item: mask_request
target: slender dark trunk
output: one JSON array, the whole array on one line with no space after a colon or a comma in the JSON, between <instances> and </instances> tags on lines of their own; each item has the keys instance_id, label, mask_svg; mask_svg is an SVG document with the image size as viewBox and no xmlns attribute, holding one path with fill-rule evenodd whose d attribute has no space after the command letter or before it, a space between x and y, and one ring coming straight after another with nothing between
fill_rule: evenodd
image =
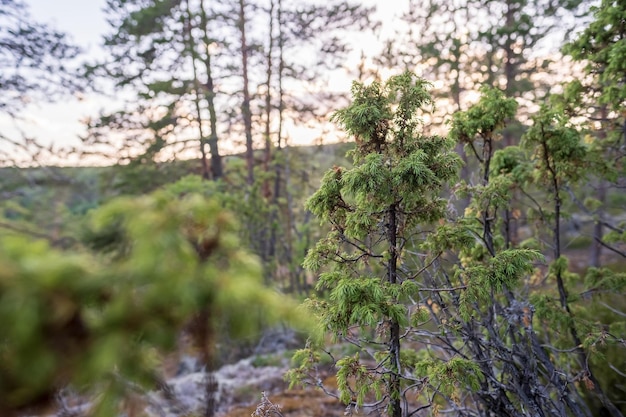
<instances>
[{"instance_id":1,"label":"slender dark trunk","mask_svg":"<svg viewBox=\"0 0 626 417\"><path fill-rule=\"evenodd\" d=\"M483 228L483 233L485 244L492 257L495 256L495 248L493 240L493 229L492 231L493 215L489 209L485 209L482 216ZM482 158L484 166L483 179L483 185L487 185L489 183L490 167L490 163L493 152L493 142L491 137L484 137Z\"/></svg>"},{"instance_id":2,"label":"slender dark trunk","mask_svg":"<svg viewBox=\"0 0 626 417\"><path fill-rule=\"evenodd\" d=\"M246 20L244 0L239 0L239 12L238 27L240 32L241 50L242 66L243 88L243 93L242 114L243 118L246 142L247 183L251 186L254 182L254 152L252 138L252 134L250 100L249 86L248 67L248 48L246 36Z\"/></svg>"},{"instance_id":3,"label":"slender dark trunk","mask_svg":"<svg viewBox=\"0 0 626 417\"><path fill-rule=\"evenodd\" d=\"M294 206L293 197L290 189L290 181L291 173L289 163L289 150L286 146L285 153L285 164L284 168L285 172L284 178L285 184L285 195L286 199L285 214L284 213L286 226L284 240L284 261L289 265L290 277L290 287L297 292L298 288L291 266L293 258L293 237L294 233L293 230L296 226L294 220Z\"/></svg>"},{"instance_id":4,"label":"slender dark trunk","mask_svg":"<svg viewBox=\"0 0 626 417\"><path fill-rule=\"evenodd\" d=\"M603 246L601 244L603 236L604 230L603 231L604 212L607 200L607 186L606 182L603 178L599 178L597 186L597 198L600 202L600 206L597 212L597 218L593 230L593 238L591 246L591 254L590 265L594 267L600 267ZM607 105L602 105L600 109L600 117L603 123L608 119L608 110ZM600 140L605 141L607 136L606 132L603 128L600 133Z\"/></svg>"},{"instance_id":5,"label":"slender dark trunk","mask_svg":"<svg viewBox=\"0 0 626 417\"><path fill-rule=\"evenodd\" d=\"M212 42L209 34L208 19L204 5L204 0L201 0L199 4L200 10L200 16L201 28L203 35L202 41L205 46L205 57L203 61L205 68L207 80L205 86L207 106L209 111L210 135L208 140L209 150L211 157L211 172L213 180L217 180L223 176L222 158L219 152L217 128L217 118L215 104L215 99L216 93L213 78L211 56L209 48Z\"/></svg>"},{"instance_id":6,"label":"slender dark trunk","mask_svg":"<svg viewBox=\"0 0 626 417\"><path fill-rule=\"evenodd\" d=\"M507 97L514 97L517 93L515 86L515 81L518 70L516 63L514 48L515 38L514 40L510 34L505 36L503 48L504 58L504 75L506 84L504 92ZM515 19L517 1L508 0L506 3L507 8L505 14L506 28L513 28L517 23ZM512 146L514 145L514 134L506 128L503 133L503 143L505 147Z\"/></svg>"},{"instance_id":7,"label":"slender dark trunk","mask_svg":"<svg viewBox=\"0 0 626 417\"><path fill-rule=\"evenodd\" d=\"M267 91L265 97L265 121L264 144L264 155L263 162L264 170L267 174L270 170L271 152L271 127L272 101L271 86L272 88L273 62L274 38L273 34L274 30L274 16L275 2L274 0L270 0L269 17L269 26L268 30L269 34L268 41L266 84ZM264 181L263 189L264 197L269 199L271 195L270 184L269 180ZM275 197L273 197L273 203L275 203Z\"/></svg>"},{"instance_id":8,"label":"slender dark trunk","mask_svg":"<svg viewBox=\"0 0 626 417\"><path fill-rule=\"evenodd\" d=\"M558 261L561 256L560 227L561 206L560 189L557 179L553 170L550 167L550 170L553 175L554 206L553 245L554 261ZM568 302L568 295L562 277L562 271L558 268L556 276L560 302L563 309L570 313ZM575 328L572 327L572 335L574 336L576 345L579 345L579 341Z\"/></svg>"},{"instance_id":9,"label":"slender dark trunk","mask_svg":"<svg viewBox=\"0 0 626 417\"><path fill-rule=\"evenodd\" d=\"M269 173L270 169L271 155L271 137L272 103L272 77L273 73L274 29L274 20L275 0L270 0L269 17L267 64L266 78L265 115L264 150L263 167L265 172ZM266 254L268 260L274 259L276 252L276 227L274 226L278 219L278 200L277 189L272 194L270 178L265 178L263 185L263 195L266 200L271 202L269 220L269 225L265 225L269 230L269 240ZM278 169L276 174L278 175Z\"/></svg>"},{"instance_id":10,"label":"slender dark trunk","mask_svg":"<svg viewBox=\"0 0 626 417\"><path fill-rule=\"evenodd\" d=\"M586 351L583 347L582 341L574 324L574 315L570 308L568 301L568 294L563 279L563 275L561 269L557 268L556 278L561 306L570 319L569 330L576 349L579 365L584 372L583 378L588 381L586 385L594 392L603 405L609 412L612 417L623 417L621 412L617 408L608 398L601 387L599 382L591 370L588 359L588 355ZM558 261L561 256L560 225L561 208L562 204L560 194L561 190L559 180L557 176L556 168L551 165L549 157L549 152L546 141L545 136L542 142L544 157L544 162L550 174L552 183L552 190L554 194L554 220L553 231L554 261Z\"/></svg>"},{"instance_id":11,"label":"slender dark trunk","mask_svg":"<svg viewBox=\"0 0 626 417\"><path fill-rule=\"evenodd\" d=\"M504 65L504 75L506 79L506 86L505 93L507 97L514 97L520 91L516 91L515 84L515 80L518 70L515 60L515 53L513 49L513 45L515 41L507 34L504 46L504 52L506 61ZM513 244L519 242L519 225L511 207L504 208L505 228L505 233L506 247L508 248ZM515 1L507 1L506 20L506 27L514 27L516 23L515 18L516 11L514 7L519 7ZM511 130L507 129L503 132L505 147L515 145L515 140L517 139ZM512 192L513 202L519 194L519 190L515 189Z\"/></svg>"},{"instance_id":12,"label":"slender dark trunk","mask_svg":"<svg viewBox=\"0 0 626 417\"><path fill-rule=\"evenodd\" d=\"M626 146L626 116L622 124L622 131L623 141L623 146Z\"/></svg>"},{"instance_id":13,"label":"slender dark trunk","mask_svg":"<svg viewBox=\"0 0 626 417\"><path fill-rule=\"evenodd\" d=\"M571 410L573 416L582 417L589 417L590 413L583 401L576 397L577 392L572 392L568 379L561 376L542 346L532 328L532 316L520 320L519 327L509 329L509 337L514 344L511 348L502 341L496 318L496 310L512 309L518 302L511 290L505 289L504 294L506 301L500 302L492 292L492 297L494 301L487 314L481 322L482 330L476 327L472 321L464 324L465 333L474 356L477 360L485 377L482 388L478 396L486 408L484 416L496 416L519 417L523 415L511 401L509 394L500 384L491 382L501 378L490 364L495 359L507 362L513 357L523 365L506 368L507 378L516 388L515 393L532 415L545 415L549 411L552 415L565 417L568 413L565 406ZM492 211L486 207L482 212L483 226L483 240L488 251L495 257L493 234L494 223ZM544 395L540 378L537 370L540 366L549 371L550 381L562 394L565 399L553 400ZM483 164L483 185L487 186L490 180L489 168L493 153L492 143L487 135L484 141L481 163ZM484 339L483 330L486 330L488 339ZM482 309L480 305L475 305L475 309ZM439 303L445 302L439 298Z\"/></svg>"},{"instance_id":14,"label":"slender dark trunk","mask_svg":"<svg viewBox=\"0 0 626 417\"><path fill-rule=\"evenodd\" d=\"M601 245L604 231L603 223L604 219L604 207L606 206L607 196L606 183L603 179L599 179L597 187L597 199L601 202L599 210L598 208L597 218L594 225L593 232L593 238L591 252L590 266L595 267L600 267L602 262L601 259L603 246Z\"/></svg>"},{"instance_id":15,"label":"slender dark trunk","mask_svg":"<svg viewBox=\"0 0 626 417\"><path fill-rule=\"evenodd\" d=\"M216 371L214 345L215 341L213 327L210 321L211 315L209 309L205 308L194 318L191 324L191 330L195 348L199 351L201 364L204 364L206 373L205 388L205 401L206 407L204 411L203 417L214 417L217 407L216 397L218 390L218 385L214 373Z\"/></svg>"},{"instance_id":16,"label":"slender dark trunk","mask_svg":"<svg viewBox=\"0 0 626 417\"><path fill-rule=\"evenodd\" d=\"M198 57L192 32L192 13L189 4L189 0L185 1L187 16L186 38L189 43L188 47L191 57L194 88L194 103L199 133L199 139L201 158L201 171L203 180L209 179L210 175L205 146L206 138L204 130L202 110L200 102L202 101L201 84L198 75L196 64Z\"/></svg>"},{"instance_id":17,"label":"slender dark trunk","mask_svg":"<svg viewBox=\"0 0 626 417\"><path fill-rule=\"evenodd\" d=\"M278 105L278 123L276 137L276 144L277 152L280 153L282 149L283 121L284 111L284 102L283 79L285 69L284 56L284 40L282 16L282 0L278 0L277 7L278 40L278 69L277 73ZM281 167L280 163L276 163L276 174L274 188L274 199L277 200L280 195L281 171Z\"/></svg>"},{"instance_id":18,"label":"slender dark trunk","mask_svg":"<svg viewBox=\"0 0 626 417\"><path fill-rule=\"evenodd\" d=\"M276 163L275 168L276 172L274 184L274 191L273 200L278 207L279 198L284 194L286 201L286 206L281 210L284 217L285 228L283 230L284 241L282 245L283 251L281 258L281 262L289 265L290 283L292 289L297 290L302 287L296 281L296 277L292 268L293 254L293 244L292 240L294 224L293 215L293 198L290 189L290 183L291 177L289 151L287 144L283 137L284 113L285 108L283 79L285 72L284 49L284 33L282 0L277 0L277 11L278 39L278 68L277 72L278 106L278 118L276 138L277 143L276 147L277 155L283 154L285 158L279 158L280 162ZM275 246L278 246L278 239L276 236L276 228L272 229Z\"/></svg>"},{"instance_id":19,"label":"slender dark trunk","mask_svg":"<svg viewBox=\"0 0 626 417\"><path fill-rule=\"evenodd\" d=\"M401 398L401 390L400 381L401 375L400 352L401 347L400 342L400 327L397 320L390 319L389 360L390 358L390 372L388 384L388 388L390 397L390 415L393 417L402 417ZM397 204L395 203L389 207L388 231L389 256L390 257L387 269L388 278L388 282L393 285L397 284L397 265L398 261L397 242Z\"/></svg>"},{"instance_id":20,"label":"slender dark trunk","mask_svg":"<svg viewBox=\"0 0 626 417\"><path fill-rule=\"evenodd\" d=\"M206 373L205 388L205 399L206 407L203 417L214 417L217 407L217 402L218 384L214 374L216 368L215 339L215 328L212 320L214 316L211 306L202 308L200 312L194 316L190 324L190 330L193 342L199 353L201 363L204 364ZM197 244L196 249L201 264L206 262L213 252L207 250L203 244Z\"/></svg>"},{"instance_id":21,"label":"slender dark trunk","mask_svg":"<svg viewBox=\"0 0 626 417\"><path fill-rule=\"evenodd\" d=\"M455 43L454 56L454 60L451 65L451 68L456 75L451 88L452 95L457 112L462 111L461 98L461 93L463 90L461 83L461 67L460 63L462 54L460 41ZM467 154L464 150L464 144L460 142L455 147L456 153L462 158L463 162L461 167L460 178L469 183L470 181L471 172L469 167ZM470 205L470 197L468 195L461 198L459 210L462 213Z\"/></svg>"},{"instance_id":22,"label":"slender dark trunk","mask_svg":"<svg viewBox=\"0 0 626 417\"><path fill-rule=\"evenodd\" d=\"M504 74L506 82L505 93L506 97L515 97L521 93L516 87L515 83L519 70L519 61L514 50L515 39L510 35L506 35L503 48L505 57L504 70ZM504 208L504 216L506 220L505 231L505 238L507 248L519 242L519 225L517 217L514 213L515 206ZM519 2L516 0L507 0L506 5L507 9L505 13L506 28L512 28L517 24L515 15L519 10ZM519 143L519 134L515 134L510 128L503 131L503 141L504 147L514 146ZM519 200L519 190L513 188L511 202Z\"/></svg>"}]
</instances>

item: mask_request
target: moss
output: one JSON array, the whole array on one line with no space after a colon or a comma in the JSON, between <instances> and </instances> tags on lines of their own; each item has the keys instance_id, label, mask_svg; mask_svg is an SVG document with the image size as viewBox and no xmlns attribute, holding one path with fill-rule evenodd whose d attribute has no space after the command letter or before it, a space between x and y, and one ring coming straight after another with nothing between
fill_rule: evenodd
<instances>
[{"instance_id":1,"label":"moss","mask_svg":"<svg viewBox=\"0 0 626 417\"><path fill-rule=\"evenodd\" d=\"M270 367L268 366L278 367L283 366L285 361L285 352L281 353L264 355L259 355L255 356L252 360L251 365L257 368L262 367Z\"/></svg>"},{"instance_id":2,"label":"moss","mask_svg":"<svg viewBox=\"0 0 626 417\"><path fill-rule=\"evenodd\" d=\"M258 387L251 385L243 385L234 389L233 394L233 399L235 403L244 404L248 404L252 403L259 394Z\"/></svg>"},{"instance_id":3,"label":"moss","mask_svg":"<svg viewBox=\"0 0 626 417\"><path fill-rule=\"evenodd\" d=\"M567 244L567 249L569 250L586 249L590 247L592 242L592 238L587 236L577 236L569 241Z\"/></svg>"}]
</instances>

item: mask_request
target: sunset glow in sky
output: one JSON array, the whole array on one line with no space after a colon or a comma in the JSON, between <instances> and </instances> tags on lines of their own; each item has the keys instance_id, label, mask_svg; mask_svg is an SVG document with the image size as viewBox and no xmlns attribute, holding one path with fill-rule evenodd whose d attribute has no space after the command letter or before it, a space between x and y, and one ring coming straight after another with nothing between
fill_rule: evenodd
<instances>
[{"instance_id":1,"label":"sunset glow in sky","mask_svg":"<svg viewBox=\"0 0 626 417\"><path fill-rule=\"evenodd\" d=\"M28 106L21 114L23 120L20 124L20 129L27 134L36 137L38 141L46 145L53 144L64 146L81 144L77 137L85 132L84 127L81 121L87 117L96 116L101 109L106 108L111 110L116 108L115 103L102 97L85 96L80 99L68 97L60 103L39 103ZM100 46L103 35L111 31L104 16L105 0L26 0L32 14L36 21L47 23L69 35L72 40L84 50L87 59L95 58L104 53ZM390 21L404 9L408 2L404 0L387 0L383 2L376 0L366 0L361 3L377 6L379 19ZM12 120L0 116L0 126L7 135L20 135ZM352 81L346 78L345 80L334 79L331 88L348 90ZM354 47L355 51L362 49L372 49L372 41L361 46L359 41ZM385 25L385 29L391 29L392 25ZM389 35L383 31L384 36Z\"/></svg>"},{"instance_id":2,"label":"sunset glow in sky","mask_svg":"<svg viewBox=\"0 0 626 417\"><path fill-rule=\"evenodd\" d=\"M80 122L89 117L95 117L103 110L112 111L120 108L120 92L112 91L109 93L118 100L90 94L79 97L69 97L58 103L34 103L26 108L20 115L22 119L17 130L14 121L5 116L0 115L0 131L11 137L19 138L23 132L45 145L68 146L80 146L79 136L85 134L85 126ZM102 57L105 53L101 47L104 35L112 31L107 22L103 11L106 0L24 0L36 21L46 23L68 34L72 40L85 51L82 61L93 61ZM379 32L380 39L361 34L350 40L353 51L353 62L346 63L348 67L356 69L361 51L374 55L381 51L382 40L393 39L394 32L401 24L399 17L408 8L409 0L353 0L358 3L377 6L377 12L374 17L383 22L382 28ZM301 127L293 125L284 127L292 132L292 144L308 143L320 135L314 131L306 131ZM333 77L324 84L324 88L336 91L349 91L352 79L348 76L342 75ZM228 143L223 143L222 148L227 154L230 150ZM68 165L85 161L62 161ZM385 78L392 73L381 73ZM310 0L301 0L304 5Z\"/></svg>"}]
</instances>

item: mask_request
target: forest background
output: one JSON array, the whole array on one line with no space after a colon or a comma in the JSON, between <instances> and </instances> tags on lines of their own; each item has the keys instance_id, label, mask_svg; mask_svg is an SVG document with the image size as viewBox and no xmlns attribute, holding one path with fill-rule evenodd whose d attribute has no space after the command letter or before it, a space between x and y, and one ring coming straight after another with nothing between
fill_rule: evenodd
<instances>
[{"instance_id":1,"label":"forest background","mask_svg":"<svg viewBox=\"0 0 626 417\"><path fill-rule=\"evenodd\" d=\"M117 107L86 119L80 146L45 142L15 129L0 133L2 216L0 220L0 321L5 324L0 341L0 415L47 407L65 384L106 394L94 412L114 416L129 382L158 386L154 353L174 350L182 331L210 371L226 360L218 342L232 338L250 339L261 328L282 319L307 328L308 319L291 299L303 298L322 326L306 348L296 353L292 382L319 386L314 372L330 363L337 372L335 395L351 410L365 407L395 416L445 413L460 415L623 415L625 410L624 213L626 11L620 1L487 0L407 2L392 23L376 21L375 7L349 2L140 0L109 0L105 9L110 27L99 59L86 59L61 31L30 18L27 5L17 0L2 0L0 14L0 111L20 125L25 105L84 94L114 95ZM339 357L324 347L324 332L353 345L357 351ZM212 414L210 379L204 414ZM260 314L241 315L252 305ZM374 38L381 49L365 48Z\"/></svg>"}]
</instances>

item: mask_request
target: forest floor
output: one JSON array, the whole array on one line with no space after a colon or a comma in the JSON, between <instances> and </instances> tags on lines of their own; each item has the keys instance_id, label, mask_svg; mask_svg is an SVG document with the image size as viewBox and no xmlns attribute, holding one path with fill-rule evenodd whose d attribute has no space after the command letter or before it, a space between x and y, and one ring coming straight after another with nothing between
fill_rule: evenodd
<instances>
[{"instance_id":1,"label":"forest floor","mask_svg":"<svg viewBox=\"0 0 626 417\"><path fill-rule=\"evenodd\" d=\"M216 417L282 416L287 417L337 417L346 415L348 410L338 399L314 387L289 389L288 384L284 379L284 375L291 365L290 359L294 349L301 348L302 343L288 330L283 334L269 333L265 345L261 351L251 356L234 361L221 367L213 374L219 386L216 394L217 412ZM138 415L152 417L184 417L197 416L206 404L206 385L207 375L192 356L183 356L171 361L170 368L166 373L166 390L146 392L141 395ZM566 254L570 262L570 271L583 274L589 265L589 248L570 248ZM333 369L329 364L320 367L318 377L329 392L336 392L337 387ZM625 259L614 253L604 250L603 263L614 269L626 269ZM78 401L72 408L47 417L80 416L88 409L88 404ZM237 347L230 347L230 352L236 351ZM542 286L549 286L549 282L542 282ZM126 415L136 415L131 412Z\"/></svg>"}]
</instances>

